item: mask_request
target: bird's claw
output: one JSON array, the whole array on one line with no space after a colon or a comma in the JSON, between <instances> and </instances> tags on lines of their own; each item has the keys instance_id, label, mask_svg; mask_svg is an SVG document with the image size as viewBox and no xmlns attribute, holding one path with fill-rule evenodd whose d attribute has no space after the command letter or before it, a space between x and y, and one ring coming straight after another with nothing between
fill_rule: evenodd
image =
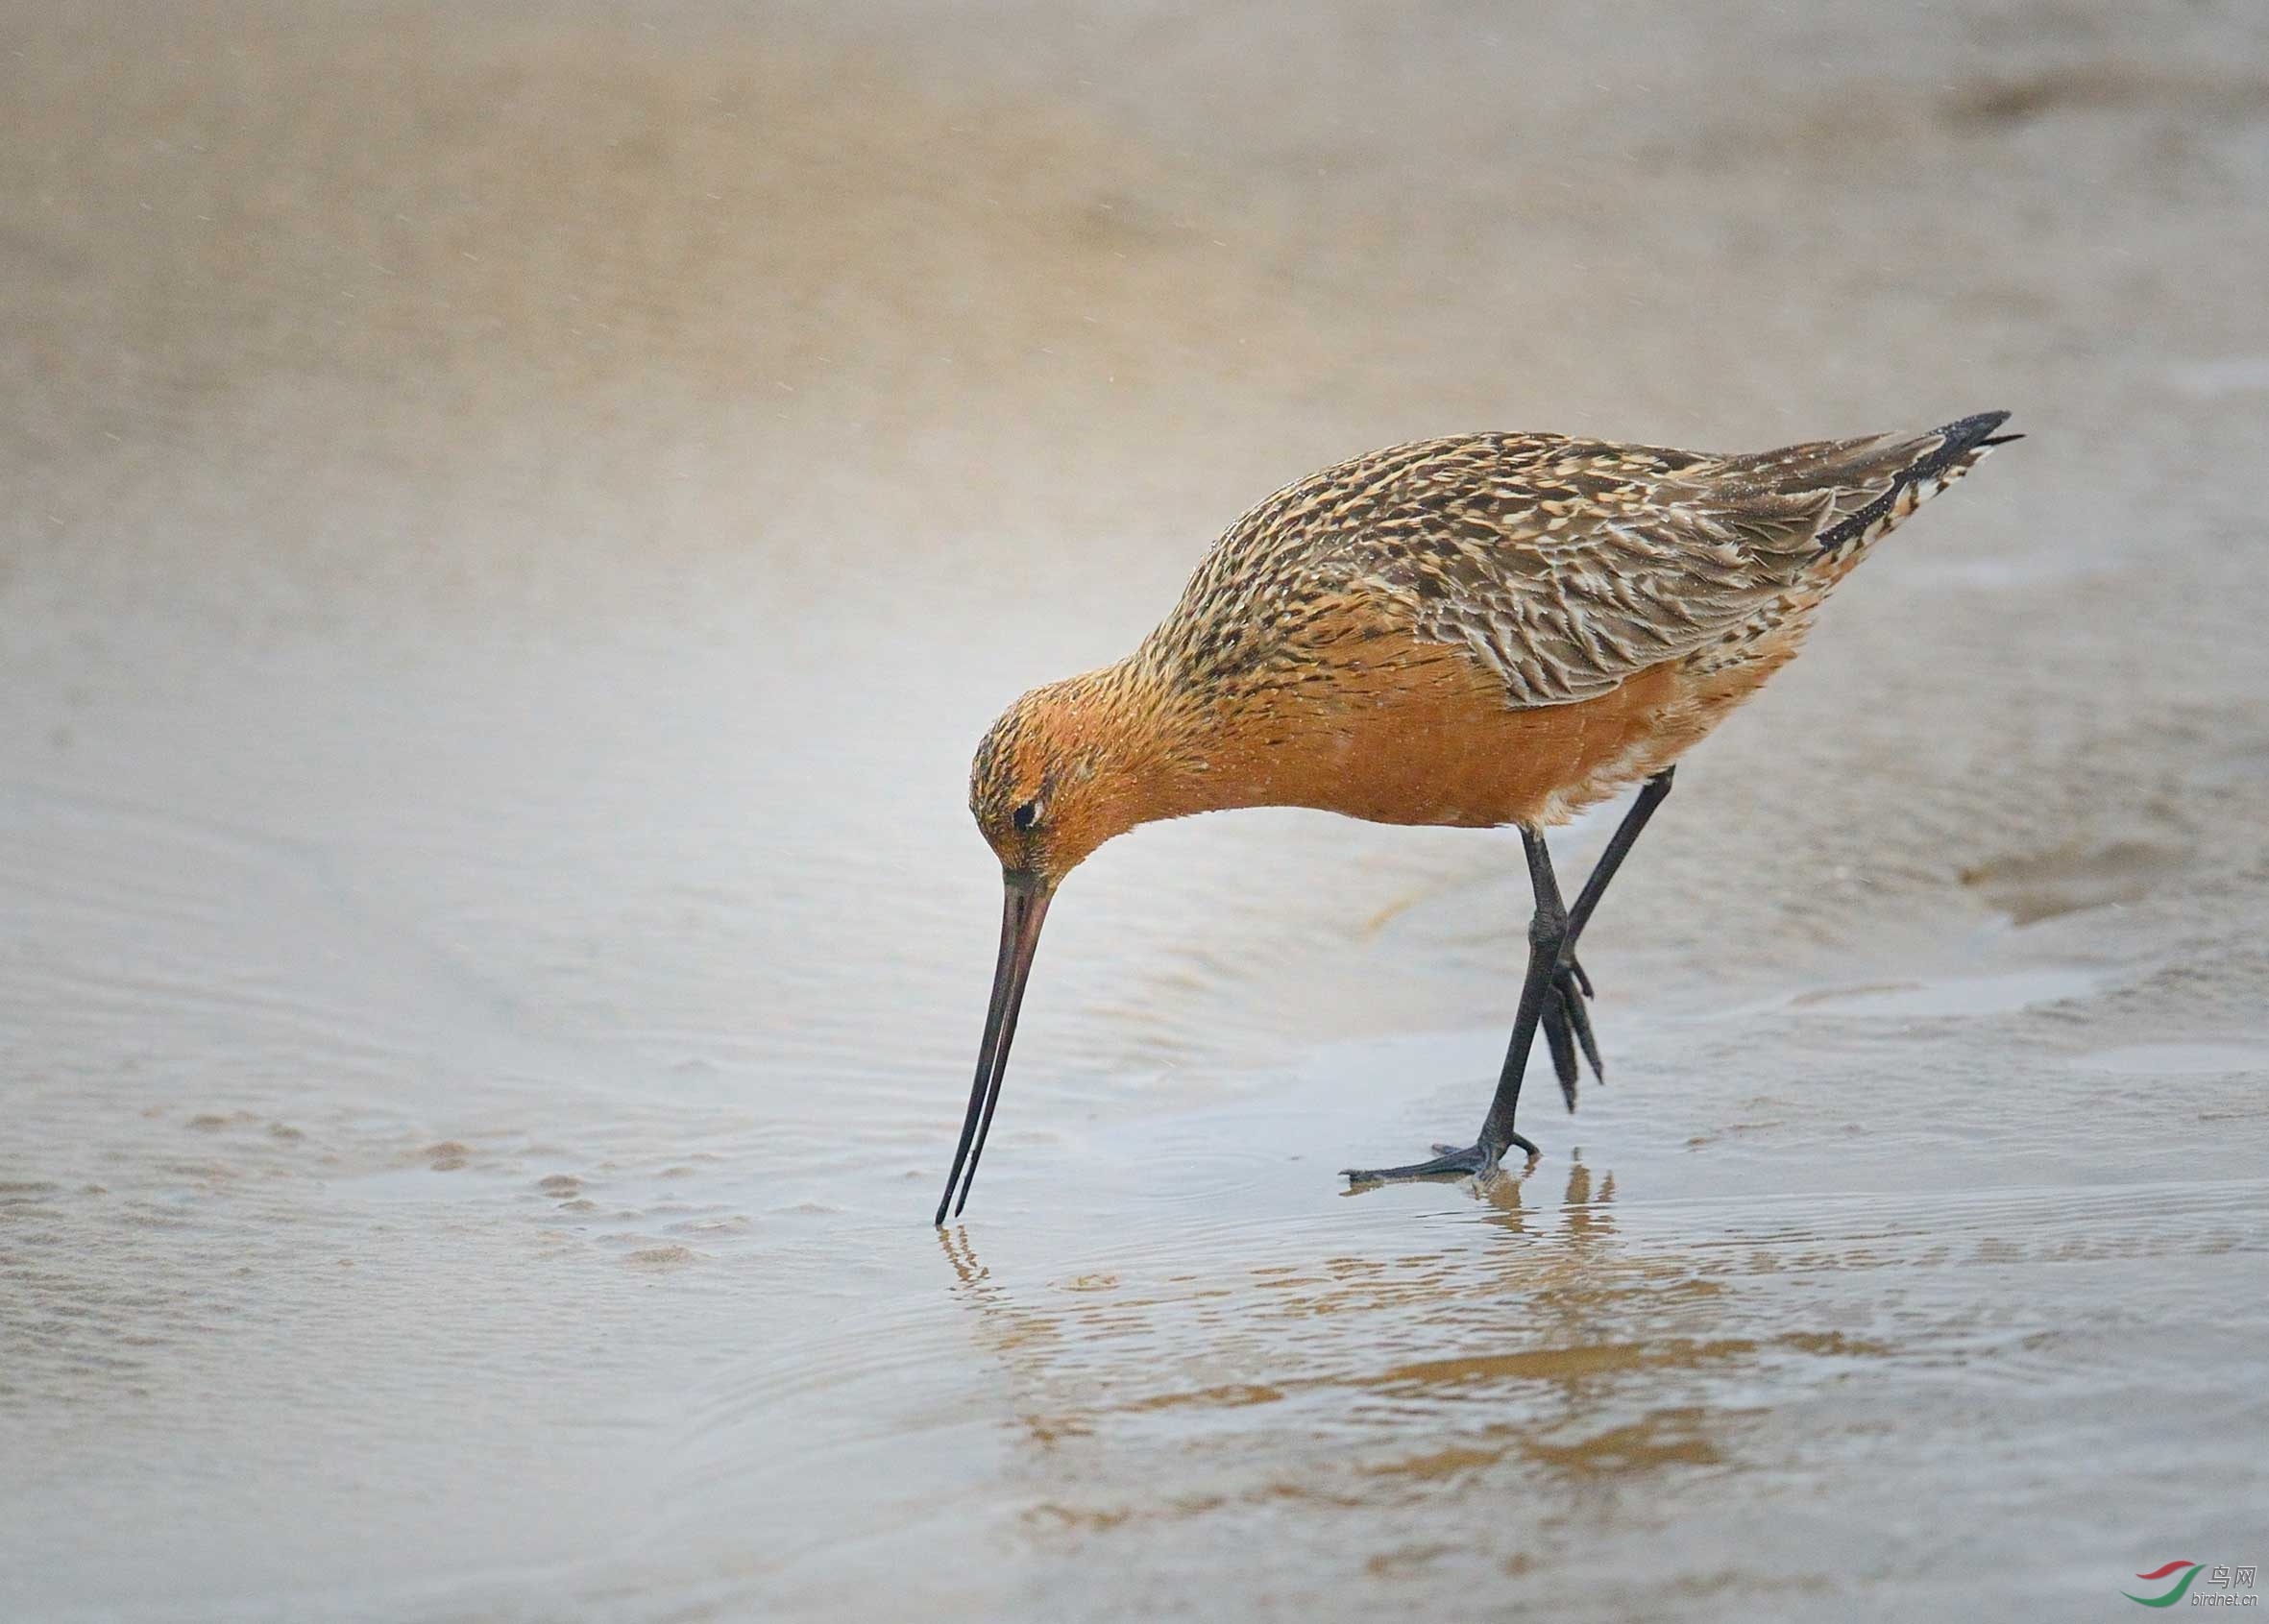
<instances>
[{"instance_id":1,"label":"bird's claw","mask_svg":"<svg viewBox=\"0 0 2269 1624\"><path fill-rule=\"evenodd\" d=\"M1458 1148L1438 1144L1432 1147L1436 1153L1432 1160L1395 1168L1373 1170L1345 1169L1343 1174L1354 1187L1389 1182L1484 1176L1496 1171L1506 1149L1492 1149L1478 1144ZM1536 1146L1523 1135L1513 1134L1510 1145L1523 1151L1531 1165L1540 1155Z\"/></svg>"},{"instance_id":2,"label":"bird's claw","mask_svg":"<svg viewBox=\"0 0 2269 1624\"><path fill-rule=\"evenodd\" d=\"M1578 1049L1599 1083L1604 1081L1603 1068L1585 1004L1593 995L1593 985L1578 960L1573 958L1556 970L1547 989L1541 1023L1565 1103L1572 1113L1575 1108L1579 1075Z\"/></svg>"},{"instance_id":3,"label":"bird's claw","mask_svg":"<svg viewBox=\"0 0 2269 1624\"><path fill-rule=\"evenodd\" d=\"M1604 1082L1603 1067L1585 1004L1595 995L1592 982L1578 960L1573 957L1555 969L1548 984L1540 1021L1565 1102L1572 1112L1575 1108L1581 1063L1588 1062L1596 1079ZM1345 1169L1342 1173L1355 1188L1388 1182L1485 1176L1497 1170L1505 1149L1491 1150L1478 1144L1459 1148L1437 1142L1432 1160L1393 1168L1371 1170ZM1508 1147L1521 1149L1532 1166L1540 1153L1536 1146L1523 1135L1511 1134Z\"/></svg>"}]
</instances>

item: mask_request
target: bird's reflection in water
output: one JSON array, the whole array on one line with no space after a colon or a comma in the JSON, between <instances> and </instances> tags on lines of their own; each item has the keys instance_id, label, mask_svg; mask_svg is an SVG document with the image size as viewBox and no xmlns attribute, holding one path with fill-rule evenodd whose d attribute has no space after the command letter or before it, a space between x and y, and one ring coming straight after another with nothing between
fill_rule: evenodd
<instances>
[{"instance_id":1,"label":"bird's reflection in water","mask_svg":"<svg viewBox=\"0 0 2269 1624\"><path fill-rule=\"evenodd\" d=\"M1616 1189L1612 1173L1600 1179L1595 1196L1593 1176L1578 1151L1574 1154L1558 1210L1562 1229L1574 1246L1594 1235L1613 1235L1611 1205ZM1529 1176L1500 1172L1490 1178L1471 1181L1469 1185L1479 1203L1487 1209L1482 1221L1513 1234L1528 1233L1524 1198Z\"/></svg>"},{"instance_id":2,"label":"bird's reflection in water","mask_svg":"<svg viewBox=\"0 0 2269 1624\"><path fill-rule=\"evenodd\" d=\"M1743 1468L1737 1442L1762 1361L1817 1357L1813 1327L1772 1322L1787 1310L1746 1300L1717 1255L1656 1239L1633 1245L1618 1231L1615 1177L1575 1160L1552 1200L1536 1172L1470 1183L1471 1213L1431 1211L1378 1225L1259 1221L1143 1235L1072 1277L1028 1282L994 1273L964 1227L940 1232L958 1296L976 1314L1030 1447L1021 1464L1036 1482L1035 1522L1100 1530L1134 1521L1298 1506L1329 1518L1354 1507L1401 1506L1503 1473L1530 1487L1540 1472L1598 1491L1644 1478L1656 1495L1691 1475ZM1476 1549L1497 1549L1488 1527L1475 1525Z\"/></svg>"}]
</instances>

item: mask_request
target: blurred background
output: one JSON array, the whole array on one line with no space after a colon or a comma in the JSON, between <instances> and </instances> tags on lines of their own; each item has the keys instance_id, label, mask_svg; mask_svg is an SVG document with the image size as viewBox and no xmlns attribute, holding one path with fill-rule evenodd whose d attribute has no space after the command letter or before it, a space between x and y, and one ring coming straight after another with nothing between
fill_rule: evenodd
<instances>
[{"instance_id":1,"label":"blurred background","mask_svg":"<svg viewBox=\"0 0 2269 1624\"><path fill-rule=\"evenodd\" d=\"M2255 1562L2261 1468L2269 743L2260 493L2269 412L2269 15L2247 2L1690 6L813 4L0 3L0 1612L12 1618L702 1618L835 1612L854 1572L942 1615L1349 1612L1452 1599L1591 1616L1913 1615L1987 1594L2019 1615L2093 1616L2167 1558ZM1161 615L1212 535L1277 486L1378 445L1492 426L1731 450L1933 424L1997 407L2029 434L1895 537L1839 594L1806 655L1695 758L1586 943L1614 1087L1523 1118L1549 1154L1527 1180L1340 1198L1331 1171L1463 1135L1485 1103L1516 989L1526 906L1516 839L1261 812L1145 830L1089 863L1057 908L970 1222L931 1231L988 982L998 878L963 808L969 749L1017 691L1120 655Z\"/></svg>"}]
</instances>

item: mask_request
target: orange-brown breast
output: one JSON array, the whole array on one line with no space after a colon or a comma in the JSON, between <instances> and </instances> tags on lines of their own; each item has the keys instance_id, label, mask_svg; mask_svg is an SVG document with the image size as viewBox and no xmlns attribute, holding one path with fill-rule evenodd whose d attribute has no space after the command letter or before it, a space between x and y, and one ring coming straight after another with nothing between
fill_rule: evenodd
<instances>
[{"instance_id":1,"label":"orange-brown breast","mask_svg":"<svg viewBox=\"0 0 2269 1624\"><path fill-rule=\"evenodd\" d=\"M1366 639L1320 683L1280 691L1238 717L1213 765L1242 788L1220 803L1305 806L1384 823L1472 827L1557 823L1660 769L1696 742L1795 651L1795 638L1774 639L1741 665L1702 674L1684 659L1647 667L1606 694L1568 705L1513 708L1501 681L1459 647L1426 642L1400 632Z\"/></svg>"}]
</instances>

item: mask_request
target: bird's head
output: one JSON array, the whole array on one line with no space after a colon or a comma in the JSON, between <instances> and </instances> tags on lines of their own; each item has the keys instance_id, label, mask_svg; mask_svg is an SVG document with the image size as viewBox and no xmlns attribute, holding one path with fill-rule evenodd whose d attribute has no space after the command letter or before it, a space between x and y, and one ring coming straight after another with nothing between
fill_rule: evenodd
<instances>
[{"instance_id":1,"label":"bird's head","mask_svg":"<svg viewBox=\"0 0 2269 1624\"><path fill-rule=\"evenodd\" d=\"M1137 680L1123 666L1045 686L1024 694L994 723L978 748L971 771L970 810L1003 867L1004 908L994 980L964 1127L937 1222L967 1199L997 1099L1040 930L1052 896L1061 881L1102 843L1138 824L1185 810L1171 793L1179 775L1170 754L1159 750Z\"/></svg>"},{"instance_id":2,"label":"bird's head","mask_svg":"<svg viewBox=\"0 0 2269 1624\"><path fill-rule=\"evenodd\" d=\"M1037 688L1020 697L995 721L978 747L971 770L969 804L976 822L1012 881L1050 893L1066 875L1105 841L1159 813L1152 807L1158 786L1131 759L1135 727L1118 685L1093 673Z\"/></svg>"}]
</instances>

